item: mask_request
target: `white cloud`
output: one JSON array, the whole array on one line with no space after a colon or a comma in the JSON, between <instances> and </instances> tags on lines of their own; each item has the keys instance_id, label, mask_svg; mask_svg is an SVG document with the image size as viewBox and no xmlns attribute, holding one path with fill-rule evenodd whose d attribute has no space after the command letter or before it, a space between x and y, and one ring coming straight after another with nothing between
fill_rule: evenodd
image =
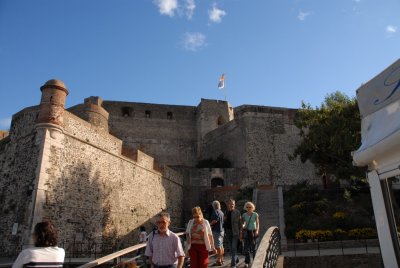
<instances>
[{"instance_id":1,"label":"white cloud","mask_svg":"<svg viewBox=\"0 0 400 268\"><path fill-rule=\"evenodd\" d=\"M206 37L204 34L197 32L188 32L184 34L183 41L183 48L186 50L193 51L195 52L200 50L206 46Z\"/></svg>"},{"instance_id":2,"label":"white cloud","mask_svg":"<svg viewBox=\"0 0 400 268\"><path fill-rule=\"evenodd\" d=\"M175 11L177 10L178 6L178 0L155 0L154 3L158 6L160 14L165 15L172 17L175 15Z\"/></svg>"},{"instance_id":3,"label":"white cloud","mask_svg":"<svg viewBox=\"0 0 400 268\"><path fill-rule=\"evenodd\" d=\"M388 25L386 28L386 32L390 33L394 33L397 32L397 28L399 27L392 25Z\"/></svg>"},{"instance_id":4,"label":"white cloud","mask_svg":"<svg viewBox=\"0 0 400 268\"><path fill-rule=\"evenodd\" d=\"M306 19L307 16L311 15L311 12L304 12L300 10L298 14L297 18L302 21Z\"/></svg>"},{"instance_id":5,"label":"white cloud","mask_svg":"<svg viewBox=\"0 0 400 268\"><path fill-rule=\"evenodd\" d=\"M191 19L194 13L195 7L196 9L195 1L193 0L186 0L185 9L186 7L186 15L189 20Z\"/></svg>"},{"instance_id":6,"label":"white cloud","mask_svg":"<svg viewBox=\"0 0 400 268\"><path fill-rule=\"evenodd\" d=\"M11 122L11 118L2 118L4 119L0 119L0 130L6 130L10 129Z\"/></svg>"},{"instance_id":7,"label":"white cloud","mask_svg":"<svg viewBox=\"0 0 400 268\"><path fill-rule=\"evenodd\" d=\"M224 10L217 8L216 4L213 4L212 9L207 13L209 13L209 17L210 21L216 23L220 23L222 19L222 17L226 15L226 12Z\"/></svg>"}]
</instances>

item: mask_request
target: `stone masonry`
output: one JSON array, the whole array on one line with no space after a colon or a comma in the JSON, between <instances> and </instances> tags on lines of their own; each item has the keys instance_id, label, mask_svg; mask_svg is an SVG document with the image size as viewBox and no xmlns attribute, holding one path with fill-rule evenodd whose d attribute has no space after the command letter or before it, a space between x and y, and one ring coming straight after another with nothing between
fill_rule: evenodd
<instances>
[{"instance_id":1,"label":"stone masonry","mask_svg":"<svg viewBox=\"0 0 400 268\"><path fill-rule=\"evenodd\" d=\"M144 224L150 230L152 217L165 208L171 213L173 226L183 226L193 206L207 203L206 192L216 186L227 186L232 191L241 187L260 185L289 185L305 179L315 184L322 184L311 163L301 163L299 159L290 162L288 157L300 141L299 133L292 121L297 110L292 109L245 105L234 108L226 101L202 99L198 107L111 101L104 101L99 97L89 97L81 104L65 109L65 101L69 92L62 81L50 80L41 87L42 94L40 105L26 108L14 115L9 133L0 137L0 238L0 252L9 252L31 243L30 234L35 223L47 219L54 221L59 230L61 240L104 242L114 245L129 245L136 242L137 228ZM196 168L197 162L209 158L215 159L220 156L233 164L228 168Z\"/></svg>"},{"instance_id":2,"label":"stone masonry","mask_svg":"<svg viewBox=\"0 0 400 268\"><path fill-rule=\"evenodd\" d=\"M63 103L52 104L52 101L61 99L56 94L68 92L58 88L64 86L62 82L50 80L46 83L40 106L27 108L14 115L9 136L0 141L0 197L2 205L0 212L0 252L5 255L11 254L23 246L32 243L31 238L32 229L37 222L44 220L51 220L58 226L61 241L69 240L106 243L110 246L115 245L131 245L136 242L137 228L141 225L146 225L149 230L151 226L150 220L163 209L168 209L174 226L182 226L183 178L180 174L168 167L154 164L154 158L138 150L133 159L122 155L123 141L109 134L103 124L90 123L63 109Z\"/></svg>"}]
</instances>

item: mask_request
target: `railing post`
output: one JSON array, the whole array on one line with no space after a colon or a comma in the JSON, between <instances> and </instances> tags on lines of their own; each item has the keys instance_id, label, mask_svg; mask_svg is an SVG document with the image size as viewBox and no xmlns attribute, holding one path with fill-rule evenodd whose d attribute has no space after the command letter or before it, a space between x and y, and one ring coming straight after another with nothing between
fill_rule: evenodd
<instances>
[{"instance_id":1,"label":"railing post","mask_svg":"<svg viewBox=\"0 0 400 268\"><path fill-rule=\"evenodd\" d=\"M343 241L343 239L340 240L341 244L342 255L344 255Z\"/></svg>"},{"instance_id":2,"label":"railing post","mask_svg":"<svg viewBox=\"0 0 400 268\"><path fill-rule=\"evenodd\" d=\"M294 251L295 257L297 257L296 246L296 239L294 239Z\"/></svg>"}]
</instances>

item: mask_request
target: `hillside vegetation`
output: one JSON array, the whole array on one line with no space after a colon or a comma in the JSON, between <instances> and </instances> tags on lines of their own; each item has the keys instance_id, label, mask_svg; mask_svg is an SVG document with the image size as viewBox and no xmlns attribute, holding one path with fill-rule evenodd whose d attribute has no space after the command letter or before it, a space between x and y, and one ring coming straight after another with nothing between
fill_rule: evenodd
<instances>
[{"instance_id":1,"label":"hillside vegetation","mask_svg":"<svg viewBox=\"0 0 400 268\"><path fill-rule=\"evenodd\" d=\"M374 217L370 193L368 188L353 190L338 188L325 190L321 189L314 185L310 185L306 182L301 182L284 192L285 208L286 236L290 239L306 240L310 238L312 239L327 240L348 239L371 238L376 236Z\"/></svg>"}]
</instances>

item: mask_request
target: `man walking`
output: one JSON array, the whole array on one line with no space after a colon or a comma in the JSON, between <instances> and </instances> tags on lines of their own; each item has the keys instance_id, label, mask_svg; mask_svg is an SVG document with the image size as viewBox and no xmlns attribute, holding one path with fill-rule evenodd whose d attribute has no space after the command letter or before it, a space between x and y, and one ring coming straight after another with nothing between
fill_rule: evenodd
<instances>
[{"instance_id":1,"label":"man walking","mask_svg":"<svg viewBox=\"0 0 400 268\"><path fill-rule=\"evenodd\" d=\"M227 202L228 211L225 216L224 227L225 233L229 243L231 251L231 267L235 267L239 261L237 254L237 250L240 234L242 231L242 226L241 213L235 207L235 200L231 199Z\"/></svg>"},{"instance_id":2,"label":"man walking","mask_svg":"<svg viewBox=\"0 0 400 268\"><path fill-rule=\"evenodd\" d=\"M224 250L223 243L224 231L223 227L224 219L224 214L221 210L221 206L219 201L216 200L212 202L213 210L210 221L210 226L211 224L213 234L214 242L215 247L217 251L217 260L214 266L219 266L223 265L224 261Z\"/></svg>"},{"instance_id":3,"label":"man walking","mask_svg":"<svg viewBox=\"0 0 400 268\"><path fill-rule=\"evenodd\" d=\"M153 231L150 235L146 246L145 255L148 256L154 268L182 268L183 266L185 256L180 239L177 235L169 230L170 220L170 214L166 212L162 212L157 215L157 231Z\"/></svg>"}]
</instances>

